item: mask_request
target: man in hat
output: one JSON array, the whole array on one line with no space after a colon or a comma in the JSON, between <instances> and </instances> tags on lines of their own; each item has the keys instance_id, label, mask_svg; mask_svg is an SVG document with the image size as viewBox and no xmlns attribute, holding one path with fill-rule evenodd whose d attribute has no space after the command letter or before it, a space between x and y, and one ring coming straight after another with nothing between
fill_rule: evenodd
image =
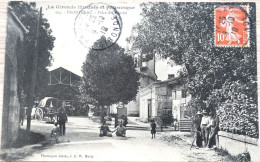
<instances>
[{"instance_id":1,"label":"man in hat","mask_svg":"<svg viewBox=\"0 0 260 162\"><path fill-rule=\"evenodd\" d=\"M203 115L201 121L201 125L200 123L201 129L203 144L203 146L206 147L208 142L208 137L209 133L208 128L209 122L209 118L206 111L204 109L202 113Z\"/></svg>"},{"instance_id":2,"label":"man in hat","mask_svg":"<svg viewBox=\"0 0 260 162\"><path fill-rule=\"evenodd\" d=\"M57 121L60 127L60 132L61 136L65 136L66 128L65 124L68 120L68 118L66 112L64 108L60 108L58 113L57 116Z\"/></svg>"},{"instance_id":3,"label":"man in hat","mask_svg":"<svg viewBox=\"0 0 260 162\"><path fill-rule=\"evenodd\" d=\"M196 143L197 147L196 148L202 147L202 142L201 129L200 124L201 126L202 115L201 111L198 111L195 117L195 122L194 120L196 132Z\"/></svg>"}]
</instances>

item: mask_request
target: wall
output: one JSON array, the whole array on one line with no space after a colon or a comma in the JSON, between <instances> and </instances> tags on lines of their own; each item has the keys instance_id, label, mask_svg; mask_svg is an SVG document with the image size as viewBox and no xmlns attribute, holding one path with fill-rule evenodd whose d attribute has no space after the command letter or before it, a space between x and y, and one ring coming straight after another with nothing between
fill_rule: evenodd
<instances>
[{"instance_id":1,"label":"wall","mask_svg":"<svg viewBox=\"0 0 260 162\"><path fill-rule=\"evenodd\" d=\"M141 90L140 91L140 118L147 119L148 117L148 100L151 100L151 106L152 112L151 116L152 118L156 116L157 112L157 111L155 103L155 86L153 85L150 86Z\"/></svg>"},{"instance_id":2,"label":"wall","mask_svg":"<svg viewBox=\"0 0 260 162\"><path fill-rule=\"evenodd\" d=\"M223 149L227 151L230 155L235 156L242 153L246 150L250 153L251 159L251 161L260 161L259 141L259 140L255 138L246 137L248 136L234 134L222 131L219 131L218 136L219 134L219 145L218 147Z\"/></svg>"},{"instance_id":3,"label":"wall","mask_svg":"<svg viewBox=\"0 0 260 162\"><path fill-rule=\"evenodd\" d=\"M4 97L2 117L2 128L1 147L11 147L12 143L16 140L18 133L19 125L19 121L20 105L18 100L17 89L17 55L19 55L18 51L21 51L22 46L19 46L22 44L18 44L18 42L22 42L23 38L23 32L20 27L17 23L14 17L14 14L13 16L9 10L8 14L7 23L7 28L6 49L5 64Z\"/></svg>"},{"instance_id":4,"label":"wall","mask_svg":"<svg viewBox=\"0 0 260 162\"><path fill-rule=\"evenodd\" d=\"M172 107L173 117L178 119L178 121L182 118L184 118L181 115L181 105L186 104L186 106L191 99L191 95L187 94L186 98L182 98L182 86L180 85L176 85L173 90L172 93ZM175 92L176 90L176 94Z\"/></svg>"}]
</instances>

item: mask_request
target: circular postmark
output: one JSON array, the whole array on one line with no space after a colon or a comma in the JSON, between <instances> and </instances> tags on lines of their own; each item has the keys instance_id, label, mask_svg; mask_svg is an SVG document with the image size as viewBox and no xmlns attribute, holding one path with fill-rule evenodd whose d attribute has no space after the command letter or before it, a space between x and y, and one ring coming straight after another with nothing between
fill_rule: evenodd
<instances>
[{"instance_id":1,"label":"circular postmark","mask_svg":"<svg viewBox=\"0 0 260 162\"><path fill-rule=\"evenodd\" d=\"M117 42L120 37L122 29L122 20L120 15L116 8L107 4L103 3L92 3L81 10L75 19L74 28L74 30L76 37L79 41L85 48L89 47L95 50L102 50L106 49L110 47Z\"/></svg>"},{"instance_id":2,"label":"circular postmark","mask_svg":"<svg viewBox=\"0 0 260 162\"><path fill-rule=\"evenodd\" d=\"M250 33L251 21L248 13L249 11L248 6L227 6L223 5L225 6L215 6L215 45L223 47L223 46L228 47L249 47L249 37Z\"/></svg>"}]
</instances>

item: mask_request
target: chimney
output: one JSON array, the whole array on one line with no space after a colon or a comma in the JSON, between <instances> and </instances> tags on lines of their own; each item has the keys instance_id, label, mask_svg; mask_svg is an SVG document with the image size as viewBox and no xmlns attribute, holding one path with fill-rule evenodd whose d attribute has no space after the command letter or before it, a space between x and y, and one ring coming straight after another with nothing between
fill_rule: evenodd
<instances>
[{"instance_id":1,"label":"chimney","mask_svg":"<svg viewBox=\"0 0 260 162\"><path fill-rule=\"evenodd\" d=\"M168 79L172 79L176 76L174 74L168 74Z\"/></svg>"}]
</instances>

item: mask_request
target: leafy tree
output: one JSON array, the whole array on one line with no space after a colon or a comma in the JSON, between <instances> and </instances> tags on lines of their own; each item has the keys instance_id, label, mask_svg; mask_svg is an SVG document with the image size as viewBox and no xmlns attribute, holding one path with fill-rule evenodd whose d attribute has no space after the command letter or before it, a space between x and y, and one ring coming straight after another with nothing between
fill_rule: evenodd
<instances>
[{"instance_id":1,"label":"leafy tree","mask_svg":"<svg viewBox=\"0 0 260 162\"><path fill-rule=\"evenodd\" d=\"M183 73L186 84L186 86L190 93L199 100L203 100L205 101L213 89L221 88L227 79L236 80L240 80L245 83L252 81L256 81L256 48L255 41L250 41L250 48L229 48L215 47L214 42L214 5L217 5L221 3L143 3L141 6L143 19L133 29L133 35L128 39L133 43L133 47L139 49L142 53L147 54L151 57L155 54L159 54L164 57L170 57L176 64L185 66ZM250 11L249 15L250 23L250 40L255 40L255 7L253 3L249 4ZM248 5L246 3L242 5Z\"/></svg>"},{"instance_id":2,"label":"leafy tree","mask_svg":"<svg viewBox=\"0 0 260 162\"><path fill-rule=\"evenodd\" d=\"M39 12L34 2L29 3L17 1L9 2L9 6L11 6L13 10L19 19L29 31L29 33L25 35L23 46L24 51L18 54L18 73L17 71L18 79L18 94L21 101L22 91L26 97L28 96L30 89L32 77L33 60L35 53L35 43L37 22L38 18ZM51 65L52 58L50 50L51 51L55 45L53 44L55 39L52 35L52 31L48 22L46 18L42 17L40 24L39 34L40 34L39 40L38 61L36 82L35 93L34 97L39 97L41 98L45 96L45 91L48 85L48 71L46 67ZM24 106L32 107L31 103L29 103L29 99L22 99L26 101L25 102ZM30 108L28 113L27 124L30 120ZM27 126L28 129L28 123Z\"/></svg>"},{"instance_id":3,"label":"leafy tree","mask_svg":"<svg viewBox=\"0 0 260 162\"><path fill-rule=\"evenodd\" d=\"M107 106L120 102L127 103L135 97L137 93L139 76L135 69L134 62L132 56L124 54L124 49L117 44L115 44L108 49L102 50L90 50L82 67L83 77L83 84L82 88L84 88L87 95L91 98L98 102L98 104L104 107L105 105ZM104 37L103 37L93 45L101 47Z\"/></svg>"},{"instance_id":4,"label":"leafy tree","mask_svg":"<svg viewBox=\"0 0 260 162\"><path fill-rule=\"evenodd\" d=\"M250 47L229 47L231 48L217 47L214 44L214 7L220 5L226 5L222 3L143 3L141 5L143 18L137 25L133 27L133 35L127 39L133 43L133 47L139 49L143 54L147 54L150 59L154 54L158 54L165 58L168 57L178 65L183 65L185 68L180 71L180 75L185 85L192 97L188 107L195 109L191 111L194 113L199 109L204 107L207 102L207 107L213 110L218 108L229 111L229 105L224 103L231 101L235 103L238 101L230 99L229 87L235 98L240 98L241 95L248 100L247 106L257 104L257 82L256 42L256 12L254 3L234 3L233 6L249 5L248 17L250 26ZM232 86L226 86L238 84L241 88L236 91L232 90ZM237 123L223 114L222 118L225 118L232 122ZM257 109L254 105L251 112L258 113ZM251 123L255 123L256 120L250 116ZM216 91L221 91L220 95L215 95ZM254 133L250 133L254 136Z\"/></svg>"}]
</instances>

